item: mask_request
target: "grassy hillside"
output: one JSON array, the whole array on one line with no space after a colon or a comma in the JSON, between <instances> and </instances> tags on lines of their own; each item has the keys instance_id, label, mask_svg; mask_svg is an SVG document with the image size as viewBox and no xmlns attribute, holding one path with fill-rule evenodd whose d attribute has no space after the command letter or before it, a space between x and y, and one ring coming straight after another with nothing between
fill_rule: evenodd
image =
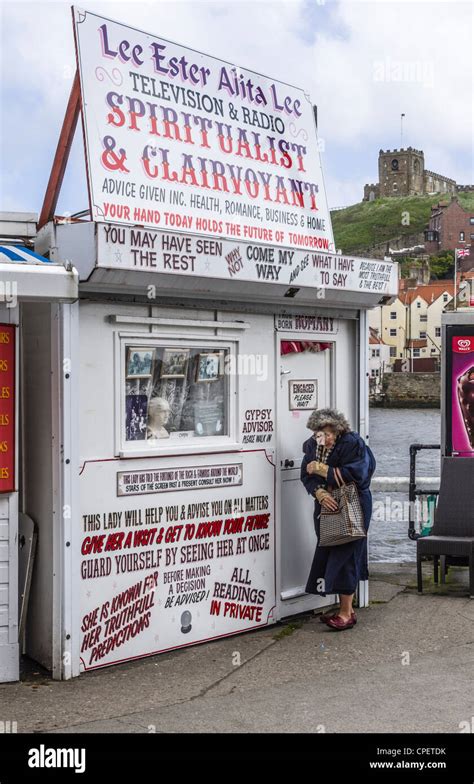
<instances>
[{"instance_id":1,"label":"grassy hillside","mask_svg":"<svg viewBox=\"0 0 474 784\"><path fill-rule=\"evenodd\" d=\"M419 196L377 199L372 202L362 202L331 213L332 222L335 238L336 248L341 248L344 253L359 253L369 250L374 244L378 244L401 235L409 237L422 231L428 222L431 211L431 206L441 200L449 201L450 197L438 194L434 196ZM464 208L474 212L474 193L459 193L458 197L460 205ZM402 225L401 221L403 212L409 212L410 225Z\"/></svg>"}]
</instances>

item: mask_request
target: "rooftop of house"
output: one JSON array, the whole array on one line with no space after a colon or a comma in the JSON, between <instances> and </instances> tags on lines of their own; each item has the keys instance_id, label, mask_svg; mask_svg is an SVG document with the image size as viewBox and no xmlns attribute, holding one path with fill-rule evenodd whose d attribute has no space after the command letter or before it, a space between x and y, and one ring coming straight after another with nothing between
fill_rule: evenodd
<instances>
[{"instance_id":1,"label":"rooftop of house","mask_svg":"<svg viewBox=\"0 0 474 784\"><path fill-rule=\"evenodd\" d=\"M405 305L409 305L419 297L425 300L430 305L445 293L453 297L453 281L447 280L440 280L434 281L428 284L418 284L409 287L408 285L400 286L398 296L401 302ZM458 286L460 279L460 275L458 275ZM408 283L410 279L404 279Z\"/></svg>"},{"instance_id":2,"label":"rooftop of house","mask_svg":"<svg viewBox=\"0 0 474 784\"><path fill-rule=\"evenodd\" d=\"M372 345L388 345L383 340L378 334L378 332L375 328L371 327L369 327L369 344Z\"/></svg>"},{"instance_id":3,"label":"rooftop of house","mask_svg":"<svg viewBox=\"0 0 474 784\"><path fill-rule=\"evenodd\" d=\"M406 347L409 348L426 348L427 346L427 340L425 339L411 339L407 341L406 342Z\"/></svg>"}]
</instances>

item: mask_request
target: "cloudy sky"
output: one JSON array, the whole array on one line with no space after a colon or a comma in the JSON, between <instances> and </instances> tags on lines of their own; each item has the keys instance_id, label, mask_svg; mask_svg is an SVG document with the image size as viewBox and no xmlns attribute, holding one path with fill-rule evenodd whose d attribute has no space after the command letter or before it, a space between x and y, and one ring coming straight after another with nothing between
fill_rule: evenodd
<instances>
[{"instance_id":1,"label":"cloudy sky","mask_svg":"<svg viewBox=\"0 0 474 784\"><path fill-rule=\"evenodd\" d=\"M473 35L473 4L455 1L378 0L289 0L285 2L226 0L211 2L176 0L145 2L86 2L77 5L244 67L304 88L318 107L319 134L323 142L322 162L330 208L360 202L365 182L376 182L378 150L400 147L400 113L405 113L402 144L424 150L426 167L465 184L474 182L472 145L473 129L472 93ZM1 210L40 211L75 68L70 2L16 2L1 3L0 58ZM88 207L81 128L79 124L56 213L72 213Z\"/></svg>"}]
</instances>

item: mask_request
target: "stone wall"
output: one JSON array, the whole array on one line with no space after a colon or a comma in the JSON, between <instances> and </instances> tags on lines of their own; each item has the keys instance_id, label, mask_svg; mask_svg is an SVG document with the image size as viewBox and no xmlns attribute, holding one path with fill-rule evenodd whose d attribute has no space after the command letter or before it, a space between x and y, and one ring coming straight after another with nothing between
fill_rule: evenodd
<instances>
[{"instance_id":1,"label":"stone wall","mask_svg":"<svg viewBox=\"0 0 474 784\"><path fill-rule=\"evenodd\" d=\"M421 373L396 372L384 374L382 396L378 404L385 407L428 408L435 408L440 406L440 373Z\"/></svg>"}]
</instances>

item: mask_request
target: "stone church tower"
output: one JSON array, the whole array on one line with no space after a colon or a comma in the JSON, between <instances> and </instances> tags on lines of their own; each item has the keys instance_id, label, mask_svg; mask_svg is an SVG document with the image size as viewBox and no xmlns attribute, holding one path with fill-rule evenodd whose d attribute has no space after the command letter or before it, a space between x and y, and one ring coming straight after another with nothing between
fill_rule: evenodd
<instances>
[{"instance_id":1,"label":"stone church tower","mask_svg":"<svg viewBox=\"0 0 474 784\"><path fill-rule=\"evenodd\" d=\"M370 201L383 197L402 197L415 195L450 194L455 194L459 191L468 192L474 192L474 185L467 186L457 185L455 180L426 169L424 165L424 152L408 146L408 149L380 150L378 162L379 179L378 183L365 185L363 201Z\"/></svg>"},{"instance_id":2,"label":"stone church tower","mask_svg":"<svg viewBox=\"0 0 474 784\"><path fill-rule=\"evenodd\" d=\"M410 147L406 149L379 151L378 167L379 171L379 189L380 197L420 195L424 193L424 156L423 152Z\"/></svg>"}]
</instances>

